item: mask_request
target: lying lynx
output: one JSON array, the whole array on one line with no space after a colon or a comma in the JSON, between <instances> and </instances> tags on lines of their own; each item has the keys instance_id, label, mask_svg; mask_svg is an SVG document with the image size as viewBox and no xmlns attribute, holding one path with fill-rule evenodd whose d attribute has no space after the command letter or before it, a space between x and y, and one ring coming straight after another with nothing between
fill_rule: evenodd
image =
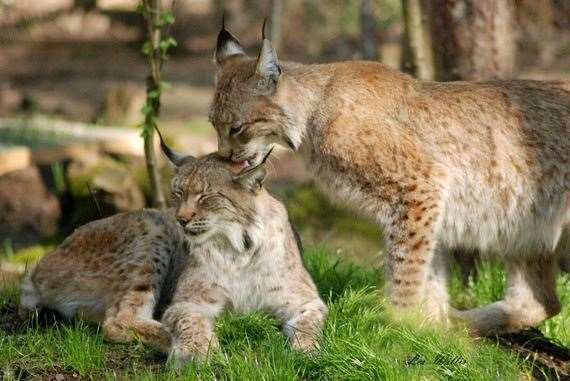
<instances>
[{"instance_id":1,"label":"lying lynx","mask_svg":"<svg viewBox=\"0 0 570 381\"><path fill-rule=\"evenodd\" d=\"M54 309L69 318L79 315L96 322L101 322L104 335L110 341L127 342L136 338L165 352L177 363L181 364L196 356L203 356L211 345L217 345L213 330L214 319L226 307L242 312L261 309L274 315L282 322L284 331L295 348L308 351L314 348L327 311L310 276L303 267L297 242L283 205L268 194L262 187L265 171L263 163L234 175L231 164L211 155L198 159L178 156L162 144L168 156L177 166L177 172L171 183L176 212L148 210L121 214L90 223L78 229L53 252L45 256L25 280L22 287L21 306L22 311L45 307ZM153 319L157 303L168 299L175 287L172 303L164 314L161 323Z\"/></svg>"},{"instance_id":2,"label":"lying lynx","mask_svg":"<svg viewBox=\"0 0 570 381\"><path fill-rule=\"evenodd\" d=\"M328 310L319 296L311 277L304 268L294 232L291 227L284 206L265 191L262 185L265 175L264 163L248 168L235 175L229 165L213 155L199 159L179 156L162 144L164 151L177 168L171 187L177 208L177 219L184 230L189 244L191 255L178 281L171 305L165 312L162 321L172 334L173 341L169 357L176 364L183 364L193 358L205 356L209 349L218 345L213 329L215 318L226 308L241 312L263 310L275 316L280 322L293 347L307 352L316 348L318 336Z\"/></svg>"},{"instance_id":3,"label":"lying lynx","mask_svg":"<svg viewBox=\"0 0 570 381\"><path fill-rule=\"evenodd\" d=\"M518 330L535 325L559 312L561 308L555 287L559 256L570 256L569 245L559 243L570 225L570 82L507 81L438 83L418 80L376 62L347 62L316 65L280 64L270 42L264 38L258 58L249 58L235 37L222 27L215 55L218 68L216 89L210 117L219 137L219 154L235 161L258 163L274 143L298 151L330 193L352 203L383 226L388 246L388 291L391 302L398 310L420 305L429 316L445 319L448 315L447 271L443 249L459 247L497 254L506 264L508 283L504 300L480 308L456 313L481 334Z\"/></svg>"},{"instance_id":4,"label":"lying lynx","mask_svg":"<svg viewBox=\"0 0 570 381\"><path fill-rule=\"evenodd\" d=\"M69 318L80 315L89 320L100 323L106 339L117 342L127 342L137 338L166 352L170 346L170 335L159 322L153 319L153 313L160 295L167 290L175 268L180 267L186 255L183 234L172 212L161 212L153 209L120 214L92 222L78 229L54 251L42 258L23 283L20 307L23 311L44 307L54 309Z\"/></svg>"}]
</instances>

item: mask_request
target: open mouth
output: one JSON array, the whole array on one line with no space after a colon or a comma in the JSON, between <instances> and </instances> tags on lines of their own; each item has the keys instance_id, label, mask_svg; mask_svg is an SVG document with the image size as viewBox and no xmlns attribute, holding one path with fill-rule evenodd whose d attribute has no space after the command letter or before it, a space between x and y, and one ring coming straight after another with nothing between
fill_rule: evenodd
<instances>
[{"instance_id":1,"label":"open mouth","mask_svg":"<svg viewBox=\"0 0 570 381\"><path fill-rule=\"evenodd\" d=\"M237 173L241 172L241 171L250 166L250 164L248 161L244 160L243 161L239 161L233 162L231 164L232 170L233 170Z\"/></svg>"},{"instance_id":2,"label":"open mouth","mask_svg":"<svg viewBox=\"0 0 570 381\"><path fill-rule=\"evenodd\" d=\"M232 158L233 165L234 169L238 170L239 171L249 167L253 165L255 165L255 161L257 157L257 154L253 154L253 155L243 158L240 157L236 159Z\"/></svg>"},{"instance_id":3,"label":"open mouth","mask_svg":"<svg viewBox=\"0 0 570 381\"><path fill-rule=\"evenodd\" d=\"M249 166L253 165L255 162L255 160L257 156L257 154L254 154L245 159L245 161L248 165Z\"/></svg>"},{"instance_id":4,"label":"open mouth","mask_svg":"<svg viewBox=\"0 0 570 381\"><path fill-rule=\"evenodd\" d=\"M257 154L253 154L245 159L244 161L247 165L248 167L253 166L257 164L257 159L258 155Z\"/></svg>"}]
</instances>

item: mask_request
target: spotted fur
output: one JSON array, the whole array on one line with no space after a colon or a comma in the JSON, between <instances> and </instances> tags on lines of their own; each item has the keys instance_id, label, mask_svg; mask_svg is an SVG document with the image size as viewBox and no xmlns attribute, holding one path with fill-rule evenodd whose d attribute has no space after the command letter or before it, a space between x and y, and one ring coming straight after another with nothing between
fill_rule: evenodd
<instances>
[{"instance_id":1,"label":"spotted fur","mask_svg":"<svg viewBox=\"0 0 570 381\"><path fill-rule=\"evenodd\" d=\"M120 214L90 223L78 229L56 249L41 259L38 264L23 282L20 307L23 312L43 307L54 309L67 318L72 318L78 315L89 320L102 324L103 333L106 339L117 342L129 342L136 338L166 352L170 346L170 335L158 321L152 318L161 295L165 295L168 291L174 269L182 266L186 252L183 235L171 211L144 210Z\"/></svg>"},{"instance_id":2,"label":"spotted fur","mask_svg":"<svg viewBox=\"0 0 570 381\"><path fill-rule=\"evenodd\" d=\"M279 63L269 41L265 40L257 58L249 58L243 51L226 56L219 54L216 90L210 116L218 135L220 154L235 161L248 160L256 164L272 145L277 144L297 150L329 193L375 219L384 230L388 247L388 292L391 302L398 310L421 306L428 316L444 320L449 317L446 253L451 248L479 249L486 254L494 254L507 264L508 289L503 301L469 311L453 312L454 316L467 320L474 330L483 334L516 330L535 325L559 312L561 307L554 287L558 263L568 266L569 246L560 242L562 234L568 234L570 219L570 81L548 82L526 80L443 83L420 81L376 62L346 62L316 65Z\"/></svg>"},{"instance_id":3,"label":"spotted fur","mask_svg":"<svg viewBox=\"0 0 570 381\"><path fill-rule=\"evenodd\" d=\"M194 358L205 356L209 350L219 346L213 329L216 317L223 311L228 309L242 313L259 310L272 314L281 322L284 331L294 348L305 351L314 350L327 310L310 276L303 266L298 245L284 206L270 195L262 186L265 169L261 166L237 174L232 165L212 155L200 159L189 158L178 169L171 186L176 208L176 215L183 227L192 253L177 284L172 303L161 320L172 334L173 342L169 357L174 364L181 365Z\"/></svg>"}]
</instances>

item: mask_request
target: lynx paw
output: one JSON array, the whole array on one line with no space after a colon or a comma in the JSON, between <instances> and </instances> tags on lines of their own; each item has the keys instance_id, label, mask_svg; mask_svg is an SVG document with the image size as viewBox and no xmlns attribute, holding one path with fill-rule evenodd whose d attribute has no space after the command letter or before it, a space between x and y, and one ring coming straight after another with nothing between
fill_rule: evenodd
<instances>
[{"instance_id":1,"label":"lynx paw","mask_svg":"<svg viewBox=\"0 0 570 381\"><path fill-rule=\"evenodd\" d=\"M319 345L318 340L310 335L303 335L292 338L291 342L291 346L293 349L301 352L310 353L314 352L319 349Z\"/></svg>"},{"instance_id":2,"label":"lynx paw","mask_svg":"<svg viewBox=\"0 0 570 381\"><path fill-rule=\"evenodd\" d=\"M202 361L206 359L208 355L217 349L218 345L217 341L214 339L210 342L205 342L201 344L197 343L193 343L190 345L174 344L171 349L168 356L168 362L173 368L178 369L182 368L193 361Z\"/></svg>"},{"instance_id":3,"label":"lynx paw","mask_svg":"<svg viewBox=\"0 0 570 381\"><path fill-rule=\"evenodd\" d=\"M196 355L184 348L172 348L168 356L167 362L171 368L178 369L182 369L188 364L195 359L196 359Z\"/></svg>"}]
</instances>

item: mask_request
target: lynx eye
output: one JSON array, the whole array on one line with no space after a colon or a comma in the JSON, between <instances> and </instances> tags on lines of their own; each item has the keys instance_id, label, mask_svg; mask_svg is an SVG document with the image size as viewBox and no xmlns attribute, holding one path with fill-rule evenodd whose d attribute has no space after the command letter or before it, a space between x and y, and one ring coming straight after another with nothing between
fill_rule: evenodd
<instances>
[{"instance_id":1,"label":"lynx eye","mask_svg":"<svg viewBox=\"0 0 570 381\"><path fill-rule=\"evenodd\" d=\"M243 133L244 128L246 125L247 124L242 124L236 127L232 127L230 130L230 135L234 136L240 134L242 131Z\"/></svg>"},{"instance_id":2,"label":"lynx eye","mask_svg":"<svg viewBox=\"0 0 570 381\"><path fill-rule=\"evenodd\" d=\"M172 192L173 196L177 199L181 200L183 197L183 192L178 190L176 190Z\"/></svg>"}]
</instances>

